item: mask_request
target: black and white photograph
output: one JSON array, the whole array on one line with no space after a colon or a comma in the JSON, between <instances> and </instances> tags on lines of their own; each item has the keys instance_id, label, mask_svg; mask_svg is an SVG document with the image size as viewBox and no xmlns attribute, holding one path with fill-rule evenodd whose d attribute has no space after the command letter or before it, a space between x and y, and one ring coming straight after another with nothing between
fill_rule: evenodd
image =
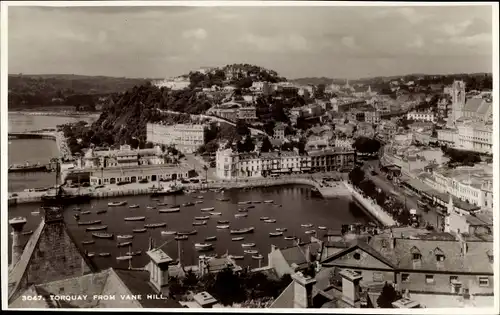
<instances>
[{"instance_id":1,"label":"black and white photograph","mask_svg":"<svg viewBox=\"0 0 500 315\"><path fill-rule=\"evenodd\" d=\"M1 1L1 109L2 309L86 309L183 311L187 308L216 312L284 311L373 313L446 312L453 314L497 314L498 232L498 3L445 2L189 1Z\"/></svg>"}]
</instances>

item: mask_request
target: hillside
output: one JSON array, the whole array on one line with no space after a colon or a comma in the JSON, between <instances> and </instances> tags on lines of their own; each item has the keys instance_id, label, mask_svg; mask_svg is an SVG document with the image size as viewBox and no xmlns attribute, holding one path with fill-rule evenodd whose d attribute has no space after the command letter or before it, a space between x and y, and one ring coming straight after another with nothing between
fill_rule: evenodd
<instances>
[{"instance_id":1,"label":"hillside","mask_svg":"<svg viewBox=\"0 0 500 315\"><path fill-rule=\"evenodd\" d=\"M99 96L107 96L116 93L122 92L135 86L144 84L150 80L146 79L137 79L99 76L63 75L56 74L52 75L48 74L44 75L21 75L9 75L8 79L9 91L9 108L19 109L24 108L32 108L43 109L44 107L63 106L76 106L73 99L83 99L86 106L88 102L95 102Z\"/></svg>"}]
</instances>

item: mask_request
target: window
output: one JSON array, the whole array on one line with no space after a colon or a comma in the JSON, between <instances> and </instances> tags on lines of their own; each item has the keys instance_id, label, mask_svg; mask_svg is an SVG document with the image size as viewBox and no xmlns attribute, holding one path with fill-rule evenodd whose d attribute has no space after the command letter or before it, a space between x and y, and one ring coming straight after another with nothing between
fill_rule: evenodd
<instances>
[{"instance_id":1,"label":"window","mask_svg":"<svg viewBox=\"0 0 500 315\"><path fill-rule=\"evenodd\" d=\"M451 276L449 277L450 283L451 284L455 283L453 282L458 282L458 276Z\"/></svg>"},{"instance_id":2,"label":"window","mask_svg":"<svg viewBox=\"0 0 500 315\"><path fill-rule=\"evenodd\" d=\"M415 261L419 261L421 258L421 254L419 253L413 253L413 260Z\"/></svg>"},{"instance_id":3,"label":"window","mask_svg":"<svg viewBox=\"0 0 500 315\"><path fill-rule=\"evenodd\" d=\"M360 260L361 256L360 253L354 253L353 257L355 258L353 259Z\"/></svg>"},{"instance_id":4,"label":"window","mask_svg":"<svg viewBox=\"0 0 500 315\"><path fill-rule=\"evenodd\" d=\"M479 277L479 286L481 287L485 287L489 286L489 281L488 277Z\"/></svg>"},{"instance_id":5,"label":"window","mask_svg":"<svg viewBox=\"0 0 500 315\"><path fill-rule=\"evenodd\" d=\"M436 254L436 259L439 263L440 262L444 261L445 257L444 255L440 254Z\"/></svg>"},{"instance_id":6,"label":"window","mask_svg":"<svg viewBox=\"0 0 500 315\"><path fill-rule=\"evenodd\" d=\"M409 282L410 275L408 273L404 273L402 274L401 275L401 281L404 282Z\"/></svg>"},{"instance_id":7,"label":"window","mask_svg":"<svg viewBox=\"0 0 500 315\"><path fill-rule=\"evenodd\" d=\"M434 276L432 275L426 275L425 278L426 284L434 284L435 280L434 281Z\"/></svg>"},{"instance_id":8,"label":"window","mask_svg":"<svg viewBox=\"0 0 500 315\"><path fill-rule=\"evenodd\" d=\"M374 272L373 275L373 281L376 282L383 282L384 280L383 273L381 272Z\"/></svg>"}]
</instances>

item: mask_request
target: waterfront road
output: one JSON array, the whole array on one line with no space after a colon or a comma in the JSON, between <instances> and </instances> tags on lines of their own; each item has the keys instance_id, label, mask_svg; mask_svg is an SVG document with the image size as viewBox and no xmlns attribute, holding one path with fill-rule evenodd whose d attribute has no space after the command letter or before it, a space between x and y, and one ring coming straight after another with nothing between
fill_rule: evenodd
<instances>
[{"instance_id":1,"label":"waterfront road","mask_svg":"<svg viewBox=\"0 0 500 315\"><path fill-rule=\"evenodd\" d=\"M363 168L367 177L373 181L375 185L385 192L386 194L391 195L398 199L401 202L406 205L408 209L416 209L418 214L422 216L423 220L436 227L442 225L438 223L441 216L432 209L430 211L426 212L419 208L417 202L421 198L412 192L395 184L390 180L388 180L380 170L378 166L378 161L366 161L369 162L364 164ZM377 172L377 175L372 175L368 168L370 165L373 169Z\"/></svg>"},{"instance_id":2,"label":"waterfront road","mask_svg":"<svg viewBox=\"0 0 500 315\"><path fill-rule=\"evenodd\" d=\"M186 160L184 162L191 167L197 172L198 172L199 176L201 179L205 179L205 172L203 169L204 166L210 166L205 162L201 156L192 154L185 154L185 156ZM206 173L207 179L208 180L217 180L216 175L215 168L208 168L207 175Z\"/></svg>"}]
</instances>

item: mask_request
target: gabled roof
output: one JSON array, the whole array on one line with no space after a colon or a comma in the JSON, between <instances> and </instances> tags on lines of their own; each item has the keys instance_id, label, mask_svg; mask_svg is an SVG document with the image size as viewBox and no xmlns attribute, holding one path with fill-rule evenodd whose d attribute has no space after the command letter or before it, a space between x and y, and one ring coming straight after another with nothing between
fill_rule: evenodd
<instances>
[{"instance_id":1,"label":"gabled roof","mask_svg":"<svg viewBox=\"0 0 500 315\"><path fill-rule=\"evenodd\" d=\"M471 98L467 100L467 101L464 108L464 111L477 112L478 112L478 110L481 106L484 101L483 99L479 98Z\"/></svg>"},{"instance_id":2,"label":"gabled roof","mask_svg":"<svg viewBox=\"0 0 500 315\"><path fill-rule=\"evenodd\" d=\"M309 246L311 255L316 255L321 249L321 245L318 243L306 243L299 246L293 246L286 248L280 249L282 255L289 265L296 264L299 268L303 268L307 266L308 259L305 255L307 254L307 249Z\"/></svg>"},{"instance_id":3,"label":"gabled roof","mask_svg":"<svg viewBox=\"0 0 500 315\"><path fill-rule=\"evenodd\" d=\"M333 261L338 258L353 251L357 249L359 249L365 252L391 268L395 269L396 267L393 263L378 252L374 250L371 246L362 241L357 241L354 245L331 256L326 258L322 261L322 264L325 264L327 267L329 262Z\"/></svg>"}]
</instances>

